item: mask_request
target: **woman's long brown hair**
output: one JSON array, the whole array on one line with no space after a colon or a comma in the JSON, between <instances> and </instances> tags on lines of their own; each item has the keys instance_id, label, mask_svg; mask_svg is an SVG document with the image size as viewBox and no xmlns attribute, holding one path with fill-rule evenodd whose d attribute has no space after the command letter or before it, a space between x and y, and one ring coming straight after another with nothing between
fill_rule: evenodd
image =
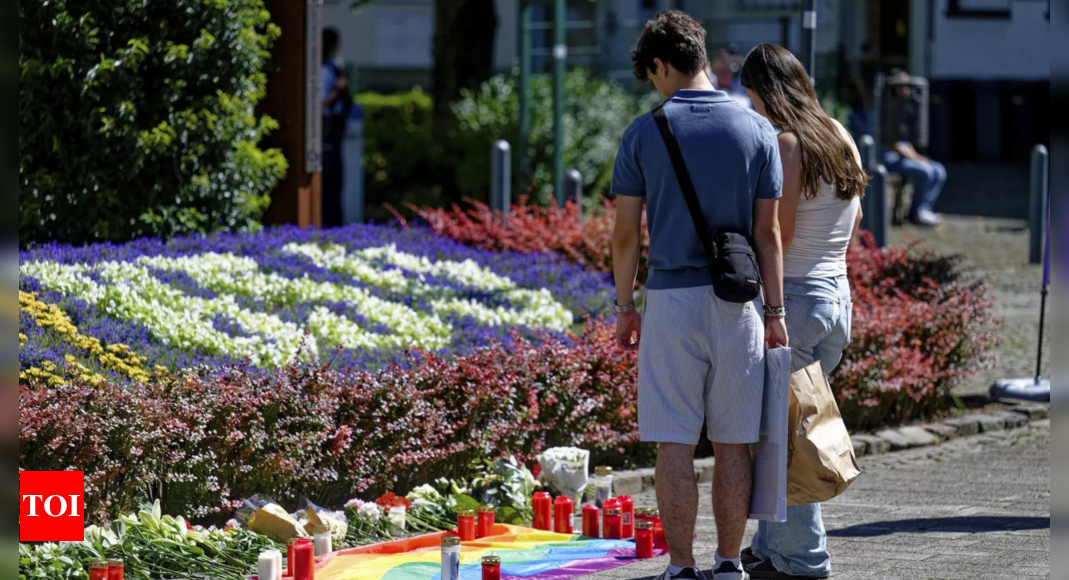
<instances>
[{"instance_id":1,"label":"woman's long brown hair","mask_svg":"<svg viewBox=\"0 0 1069 580\"><path fill-rule=\"evenodd\" d=\"M753 49L746 59L741 75L742 85L758 94L764 102L770 120L787 130L796 133L801 144L802 158L803 193L810 200L817 196L821 182L830 183L838 192L839 198L846 200L864 196L869 177L857 162L851 145L847 143L833 121L820 106L816 92L808 74L801 62L788 50L777 45L763 44Z\"/></svg>"}]
</instances>

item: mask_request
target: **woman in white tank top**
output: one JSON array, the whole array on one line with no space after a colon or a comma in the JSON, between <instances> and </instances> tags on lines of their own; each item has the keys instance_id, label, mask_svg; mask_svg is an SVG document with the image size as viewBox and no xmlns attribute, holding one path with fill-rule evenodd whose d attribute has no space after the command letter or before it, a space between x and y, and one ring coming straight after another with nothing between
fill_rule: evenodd
<instances>
[{"instance_id":1,"label":"woman in white tank top","mask_svg":"<svg viewBox=\"0 0 1069 580\"><path fill-rule=\"evenodd\" d=\"M755 48L747 58L741 78L758 112L782 129L779 139L784 175L784 189L779 212L784 250L784 284L789 344L792 349L792 366L796 371L819 361L829 374L837 367L850 340L853 303L847 273L846 255L861 219L861 200L868 182L856 145L842 126L823 111L806 70L793 54L780 46L764 45ZM827 578L832 572L820 504L788 507L788 521L782 525L762 522L748 555L750 576L756 580L787 578Z\"/></svg>"}]
</instances>

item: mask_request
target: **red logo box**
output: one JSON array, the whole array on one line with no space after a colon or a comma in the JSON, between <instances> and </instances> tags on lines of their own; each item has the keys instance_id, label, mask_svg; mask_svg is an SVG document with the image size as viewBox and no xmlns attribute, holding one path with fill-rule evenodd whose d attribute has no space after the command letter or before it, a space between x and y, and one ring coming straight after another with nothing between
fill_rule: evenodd
<instances>
[{"instance_id":1,"label":"red logo box","mask_svg":"<svg viewBox=\"0 0 1069 580\"><path fill-rule=\"evenodd\" d=\"M20 542L63 542L84 541L85 518L84 513L84 472L20 472Z\"/></svg>"}]
</instances>

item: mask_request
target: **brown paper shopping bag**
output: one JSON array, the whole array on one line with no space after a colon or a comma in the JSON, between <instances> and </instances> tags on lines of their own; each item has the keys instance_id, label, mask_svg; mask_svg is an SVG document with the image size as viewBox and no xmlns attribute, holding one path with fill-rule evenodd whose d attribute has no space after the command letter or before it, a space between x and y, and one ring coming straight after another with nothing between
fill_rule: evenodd
<instances>
[{"instance_id":1,"label":"brown paper shopping bag","mask_svg":"<svg viewBox=\"0 0 1069 580\"><path fill-rule=\"evenodd\" d=\"M790 384L789 430L788 505L793 506L826 502L842 494L861 474L850 438L821 364L818 362L791 375Z\"/></svg>"}]
</instances>

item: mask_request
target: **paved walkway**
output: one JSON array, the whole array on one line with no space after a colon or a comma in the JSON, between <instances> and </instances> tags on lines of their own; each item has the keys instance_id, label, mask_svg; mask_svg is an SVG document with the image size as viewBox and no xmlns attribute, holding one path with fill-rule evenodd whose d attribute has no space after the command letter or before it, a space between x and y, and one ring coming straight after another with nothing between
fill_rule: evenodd
<instances>
[{"instance_id":1,"label":"paved walkway","mask_svg":"<svg viewBox=\"0 0 1069 580\"><path fill-rule=\"evenodd\" d=\"M986 394L993 381L1002 378L1027 378L1035 374L1043 270L1041 266L1029 264L1029 235L1026 221L944 215L945 223L940 229L927 230L909 226L891 229L891 244L902 245L920 242L924 247L944 255L960 255L964 257L963 265L967 280L978 280L987 283L994 305L994 313L1000 323L995 330L1003 342L993 352L992 368L983 370L975 377L966 380L955 390L958 395ZM1047 317L1043 375L1050 377L1051 316Z\"/></svg>"},{"instance_id":2,"label":"paved walkway","mask_svg":"<svg viewBox=\"0 0 1069 580\"><path fill-rule=\"evenodd\" d=\"M1050 578L1050 422L1045 420L1022 430L967 438L932 448L861 459L864 475L847 494L826 506L826 519L837 580L986 580ZM709 485L703 485L697 554L703 570L711 568L715 544ZM628 580L652 577L664 571L668 558L661 558L589 577L595 580ZM651 493L636 498L638 506L652 505L656 500Z\"/></svg>"}]
</instances>

